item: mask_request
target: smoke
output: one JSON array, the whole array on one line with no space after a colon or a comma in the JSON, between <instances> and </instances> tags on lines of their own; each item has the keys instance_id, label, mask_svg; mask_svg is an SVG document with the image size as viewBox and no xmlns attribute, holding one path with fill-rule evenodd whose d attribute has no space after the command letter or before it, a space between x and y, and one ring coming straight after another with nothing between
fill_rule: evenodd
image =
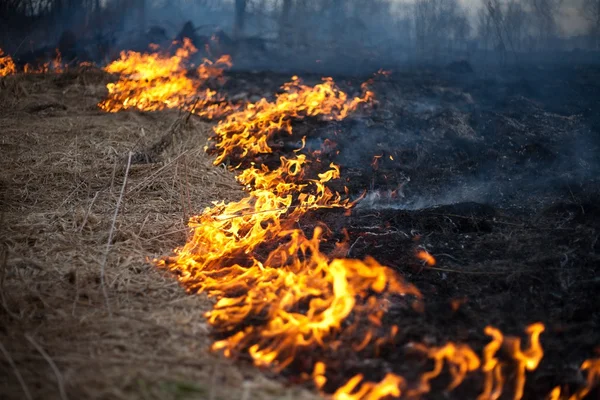
<instances>
[{"instance_id":1,"label":"smoke","mask_svg":"<svg viewBox=\"0 0 600 400\"><path fill-rule=\"evenodd\" d=\"M440 72L435 73L436 79L426 74L399 74L375 88L381 107L369 118L359 120L341 130L338 161L349 178L348 184L356 198L365 189L367 194L357 207L371 209L417 209L466 202L484 203L507 208L539 207L558 200L574 201L578 193L594 191L599 187L600 165L600 120L597 112L600 108L597 97L592 92L598 88L592 77L598 75L597 69L531 70L512 70L498 73L493 77L482 75L457 80Z\"/></svg>"},{"instance_id":2,"label":"smoke","mask_svg":"<svg viewBox=\"0 0 600 400\"><path fill-rule=\"evenodd\" d=\"M123 49L143 48L156 38L159 31L166 42L176 38L187 21L192 23L201 44L219 31L224 41L231 40L229 48L239 69L267 69L293 73L310 72L329 74L365 74L384 68L413 65L444 65L464 58L474 65L495 65L508 63L598 61L597 55L585 51L571 52L576 49L595 50L598 46L598 30L589 22L582 24L583 4L553 0L521 0L500 1L496 0L372 0L368 2L356 0L301 1L297 0L215 1L207 0L191 2L182 0L90 1L69 1L49 0L45 8L27 8L28 1L22 0L23 7L0 8L0 20L7 28L0 38L0 43L9 53L18 48L25 38L38 47L54 47L62 32L70 29L83 42L103 40L112 44L112 55ZM583 29L577 36L566 21L576 21ZM245 7L234 6L244 3Z\"/></svg>"}]
</instances>

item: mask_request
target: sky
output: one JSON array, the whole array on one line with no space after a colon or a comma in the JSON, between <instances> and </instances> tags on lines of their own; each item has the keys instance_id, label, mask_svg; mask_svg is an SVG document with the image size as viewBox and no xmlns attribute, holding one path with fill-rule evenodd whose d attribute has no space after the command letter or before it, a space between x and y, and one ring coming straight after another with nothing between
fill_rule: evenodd
<instances>
[{"instance_id":1,"label":"sky","mask_svg":"<svg viewBox=\"0 0 600 400\"><path fill-rule=\"evenodd\" d=\"M587 26L587 22L581 15L579 9L581 6L582 0L562 0L561 14L559 18L559 23L563 31L567 35L575 35L584 33ZM485 0L458 0L474 15L476 15L477 10L483 6Z\"/></svg>"}]
</instances>

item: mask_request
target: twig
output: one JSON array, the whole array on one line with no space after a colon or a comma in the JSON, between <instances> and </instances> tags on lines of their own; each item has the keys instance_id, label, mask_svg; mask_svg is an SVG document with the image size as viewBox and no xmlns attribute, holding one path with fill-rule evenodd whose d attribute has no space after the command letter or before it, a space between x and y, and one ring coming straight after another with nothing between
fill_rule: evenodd
<instances>
[{"instance_id":1,"label":"twig","mask_svg":"<svg viewBox=\"0 0 600 400\"><path fill-rule=\"evenodd\" d=\"M98 191L97 191L90 204L87 210L85 215L81 226L79 230L79 232L83 232L82 231L87 222L87 220L91 211L92 208L100 192Z\"/></svg>"},{"instance_id":2,"label":"twig","mask_svg":"<svg viewBox=\"0 0 600 400\"><path fill-rule=\"evenodd\" d=\"M432 255L437 258L440 256L444 256L449 258L460 264L462 264L462 262L456 258L449 254L445 253L437 253Z\"/></svg>"},{"instance_id":3,"label":"twig","mask_svg":"<svg viewBox=\"0 0 600 400\"><path fill-rule=\"evenodd\" d=\"M26 385L24 380L6 348L3 345L0 341L0 352L2 352L13 370L13 371L23 390L26 400L32 400L32 397L27 386Z\"/></svg>"},{"instance_id":4,"label":"twig","mask_svg":"<svg viewBox=\"0 0 600 400\"><path fill-rule=\"evenodd\" d=\"M6 278L6 274L8 269L8 255L9 251L7 246L4 243L0 248L0 301L2 302L2 306L9 316L15 319L21 319L18 315L12 312L8 306L8 303L5 295L6 291L4 288ZM4 214L2 214L2 218L0 218L0 223L3 219Z\"/></svg>"},{"instance_id":5,"label":"twig","mask_svg":"<svg viewBox=\"0 0 600 400\"><path fill-rule=\"evenodd\" d=\"M364 237L363 236L359 236L349 248L346 255L348 257L350 257L350 255L355 245L360 241L364 241Z\"/></svg>"},{"instance_id":6,"label":"twig","mask_svg":"<svg viewBox=\"0 0 600 400\"><path fill-rule=\"evenodd\" d=\"M85 182L80 182L74 190L70 192L70 193L57 208L58 209L63 208L61 207L67 203L67 202L84 183Z\"/></svg>"},{"instance_id":7,"label":"twig","mask_svg":"<svg viewBox=\"0 0 600 400\"><path fill-rule=\"evenodd\" d=\"M198 102L200 99L200 97L198 96L196 96L195 100L187 116L186 115L185 123L187 124L191 116L194 112L198 103Z\"/></svg>"},{"instance_id":8,"label":"twig","mask_svg":"<svg viewBox=\"0 0 600 400\"><path fill-rule=\"evenodd\" d=\"M209 394L209 400L215 400L215 394L216 394L215 390L217 382L217 365L215 364L211 375L210 382L211 382Z\"/></svg>"},{"instance_id":9,"label":"twig","mask_svg":"<svg viewBox=\"0 0 600 400\"><path fill-rule=\"evenodd\" d=\"M112 240L114 232L116 221L125 190L127 182L129 170L131 165L131 161L133 153L130 150L128 158L128 161L122 186L118 200L115 208L115 212L112 221L111 228L110 228L105 252L103 261L101 265L101 283L103 295L105 299L107 309L111 318L112 314L110 307L105 281L105 270L107 262Z\"/></svg>"},{"instance_id":10,"label":"twig","mask_svg":"<svg viewBox=\"0 0 600 400\"><path fill-rule=\"evenodd\" d=\"M146 184L150 181L157 175L165 169L172 165L174 163L180 158L184 155L190 151L188 149L177 156L172 160L157 170L141 182L127 192L127 196L131 194Z\"/></svg>"},{"instance_id":11,"label":"twig","mask_svg":"<svg viewBox=\"0 0 600 400\"><path fill-rule=\"evenodd\" d=\"M25 334L25 337L36 349L44 358L48 363L53 371L56 377L59 390L60 396L62 400L68 400L65 389L64 385L64 381L62 375L54 362L41 346L28 334Z\"/></svg>"},{"instance_id":12,"label":"twig","mask_svg":"<svg viewBox=\"0 0 600 400\"><path fill-rule=\"evenodd\" d=\"M449 272L465 274L470 274L479 275L483 274L487 275L489 274L498 275L509 274L512 272L508 271L503 271L505 272L499 271L462 271L451 269L442 268L434 267L425 267L424 270L433 270L445 272Z\"/></svg>"}]
</instances>

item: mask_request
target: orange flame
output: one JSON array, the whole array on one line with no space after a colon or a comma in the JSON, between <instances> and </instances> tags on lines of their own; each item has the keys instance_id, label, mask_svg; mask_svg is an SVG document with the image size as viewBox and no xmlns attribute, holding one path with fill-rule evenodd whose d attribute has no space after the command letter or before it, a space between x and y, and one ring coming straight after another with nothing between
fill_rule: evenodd
<instances>
[{"instance_id":1,"label":"orange flame","mask_svg":"<svg viewBox=\"0 0 600 400\"><path fill-rule=\"evenodd\" d=\"M363 95L350 100L345 93L336 88L331 78L324 78L322 83L312 87L304 86L299 78L294 76L291 81L283 86L284 93L278 95L275 102L270 102L263 98L257 103L248 104L245 109L228 116L216 126L214 130L217 138L216 148L219 153L215 161L215 165L222 163L227 156L234 155L240 159L262 153L271 153L272 150L268 143L275 133L282 132L292 133L291 119L302 119L306 117L320 117L327 120L343 120L361 104L369 102L373 99L373 93L363 86Z\"/></svg>"},{"instance_id":2,"label":"orange flame","mask_svg":"<svg viewBox=\"0 0 600 400\"><path fill-rule=\"evenodd\" d=\"M206 317L220 337L211 347L231 357L243 352L251 356L255 365L281 370L292 364L298 355L347 344L357 351L376 350L397 335L398 327L383 329L382 319L391 296L413 296L418 302L422 297L416 287L373 259L357 260L339 258L321 251L323 228L315 227L312 239L294 225L308 210L319 208L351 208L353 204L328 187L328 183L340 176L339 167L331 163L325 170L299 151L291 158L281 157L277 168L251 162L254 156L273 152L269 142L278 132L292 133L292 121L314 116L326 120L343 120L360 105L373 102L373 95L365 85L361 96L351 99L328 78L314 87L306 86L296 77L283 86L283 92L272 102L263 99L236 111L230 104L215 109L209 103L217 94L208 90L197 97L202 81L222 78L222 68L232 65L227 55L215 62L205 61L195 72L197 78L190 78L185 65L195 49L187 39L172 58L158 54L121 53L121 58L108 66L106 71L123 74L117 83L108 85L109 98L99 105L103 110L113 112L129 108L152 110L188 106L194 98L200 103L197 115L222 116L229 113L214 129L216 164L229 160L239 164L234 169L250 165L236 177L249 193L243 200L228 203L216 202L188 222L194 236L171 257L156 260L157 264L174 272L190 292L205 292L217 301ZM505 370L510 369L514 378L513 400L523 398L526 373L537 368L544 354L539 339L545 325L538 322L527 328L529 346L523 350L519 337L505 337L495 328L487 326L485 333L493 338L485 347L481 358L466 344L448 343L438 347L413 345L433 363L433 368L421 374L416 383L410 386L404 377L388 372L380 382L366 381L363 374L356 375L335 391L331 397L340 400L376 400L401 396L418 397L431 391L432 382L446 373L451 377L446 390L451 391L463 383L469 374L480 371L484 374L483 391L477 400L495 400L502 396ZM583 399L600 380L600 361L588 360L581 367L588 372L587 386L568 399ZM328 381L326 362L314 361L312 379L316 387L323 390ZM422 249L416 256L430 265L435 265L435 257ZM562 400L560 388L555 388L550 395ZM346 244L337 244L341 255Z\"/></svg>"},{"instance_id":3,"label":"orange flame","mask_svg":"<svg viewBox=\"0 0 600 400\"><path fill-rule=\"evenodd\" d=\"M62 63L62 56L59 49L55 49L55 56L53 60L49 62L44 63L36 67L29 64L25 64L23 72L27 74L40 74L52 72L61 73L65 71L67 67Z\"/></svg>"},{"instance_id":4,"label":"orange flame","mask_svg":"<svg viewBox=\"0 0 600 400\"><path fill-rule=\"evenodd\" d=\"M189 39L184 39L182 47L177 49L175 55L170 56L157 52L149 54L143 54L131 51L122 52L119 59L111 63L103 69L108 72L122 75L118 82L107 84L108 98L100 103L99 107L105 111L112 112L133 108L144 111L154 111L163 109L184 107L204 117L212 118L231 111L231 106L223 102L221 97L215 91L208 89L201 90L202 83L211 78L222 79L223 68L232 66L229 56L223 56L214 63L207 60L196 70L197 78L188 76L188 69L189 59L197 50Z\"/></svg>"},{"instance_id":5,"label":"orange flame","mask_svg":"<svg viewBox=\"0 0 600 400\"><path fill-rule=\"evenodd\" d=\"M324 207L350 207L349 203L327 187L326 183L339 177L339 168L332 164L329 169L318 174L318 180L306 177L307 155L298 154L292 158L280 157L280 166L272 171L265 165L246 169L236 179L249 189L249 196L237 203L218 203L190 221L190 226L194 231L193 238L170 259L159 261L161 265L178 273L180 281L191 290L203 291L218 298L213 310L207 313L208 322L220 332L230 336L214 343L212 348L230 356L240 351L247 351L257 365L283 369L291 363L299 350L328 346L343 330L342 324L352 313L354 325L365 331L363 338L377 337L384 311L374 296L385 299L389 295L410 295L420 298L420 293L414 286L405 283L389 269L370 258L365 260L331 259L320 251L322 229L317 227L312 238L307 238L302 231L292 228L293 223L309 209ZM302 85L296 77L284 86L285 92L272 103L263 100L229 116L215 127L218 148L221 152L214 163L219 163L227 156L239 155L246 156L270 151L266 139L282 129L291 132L291 119L309 116L320 116L326 119L342 119L359 104L368 101L370 94L351 100L328 79L312 88ZM283 242L264 257L259 256L258 248L274 241ZM249 325L245 322L257 318L265 322L261 325ZM366 344L364 339L355 345L364 349ZM305 313L298 311L307 306ZM324 383L324 376L317 382Z\"/></svg>"},{"instance_id":6,"label":"orange flame","mask_svg":"<svg viewBox=\"0 0 600 400\"><path fill-rule=\"evenodd\" d=\"M5 54L1 48L0 49L0 77L2 77L16 73L16 67L13 60L9 55L5 55Z\"/></svg>"},{"instance_id":7,"label":"orange flame","mask_svg":"<svg viewBox=\"0 0 600 400\"><path fill-rule=\"evenodd\" d=\"M352 378L344 385L337 390L332 396L334 400L378 400L388 398L391 396L399 398L402 394L402 389L405 385L405 381L402 377L389 372L380 383L366 382L362 383L363 379L363 374L356 375Z\"/></svg>"},{"instance_id":8,"label":"orange flame","mask_svg":"<svg viewBox=\"0 0 600 400\"><path fill-rule=\"evenodd\" d=\"M555 387L549 395L547 400L583 400L595 388L600 384L600 357L595 359L589 359L583 362L580 369L587 372L586 384L570 396L566 395L563 395L561 387Z\"/></svg>"},{"instance_id":9,"label":"orange flame","mask_svg":"<svg viewBox=\"0 0 600 400\"><path fill-rule=\"evenodd\" d=\"M417 252L416 256L430 266L434 266L436 264L436 260L431 254L424 250L421 250Z\"/></svg>"}]
</instances>

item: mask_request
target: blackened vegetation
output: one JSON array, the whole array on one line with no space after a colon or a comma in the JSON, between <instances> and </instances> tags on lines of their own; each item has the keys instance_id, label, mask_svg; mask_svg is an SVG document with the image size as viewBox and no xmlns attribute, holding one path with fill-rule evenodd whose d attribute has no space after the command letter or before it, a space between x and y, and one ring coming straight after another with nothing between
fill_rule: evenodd
<instances>
[{"instance_id":1,"label":"blackened vegetation","mask_svg":"<svg viewBox=\"0 0 600 400\"><path fill-rule=\"evenodd\" d=\"M320 151L315 168L334 162L342 165L342 178L334 187L342 193L346 185L353 199L366 194L349 216L342 210L318 210L310 213L298 224L309 236L316 225L327 225L330 231L325 250L348 234L348 258L372 257L396 270L421 290L425 298L423 311L403 297L392 304L381 331L399 325L396 341L374 352L372 346L363 352L344 346L299 358L293 368L305 370L317 360L326 359L331 376L325 390L333 390L356 373L364 373L367 379L380 380L386 372L395 372L415 382L419 374L432 368L431 362L410 343L440 346L449 341L470 344L479 354L490 339L483 334L486 325L496 326L506 335L523 336L524 327L536 321L543 322L547 328L541 339L546 354L539 368L528 376L525 398L544 398L555 385L569 385L574 388L583 383L579 368L582 361L600 353L600 311L598 267L600 263L600 132L598 96L600 69L576 67L565 70L516 70L493 73L452 74L447 71L397 72L388 78L379 76L373 86L379 102L370 113L358 114L338 124L306 120L296 124L293 137L283 135L273 140L274 154L256 160L276 165L280 155L289 154L306 135L306 151ZM481 390L481 376L476 374L450 394L444 394L445 378L441 378L428 398L475 398ZM421 247L434 255L438 263L430 268L414 256ZM358 80L336 80L357 89ZM504 391L511 394L511 375Z\"/></svg>"}]
</instances>

